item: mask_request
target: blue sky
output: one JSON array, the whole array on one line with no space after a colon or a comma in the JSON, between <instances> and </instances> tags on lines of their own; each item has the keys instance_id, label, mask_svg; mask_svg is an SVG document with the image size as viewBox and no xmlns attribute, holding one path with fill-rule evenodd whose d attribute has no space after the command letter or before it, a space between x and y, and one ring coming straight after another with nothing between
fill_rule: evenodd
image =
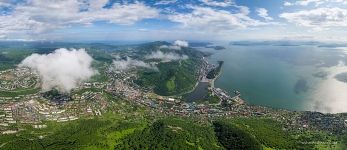
<instances>
[{"instance_id":1,"label":"blue sky","mask_svg":"<svg viewBox=\"0 0 347 150\"><path fill-rule=\"evenodd\" d=\"M347 3L342 0L248 0L166 0L159 1L151 0L144 1L126 0L0 0L0 40L34 40L67 41L142 41L165 40L221 40L225 41L236 40L299 40L332 41L344 42L346 38L347 16Z\"/></svg>"}]
</instances>

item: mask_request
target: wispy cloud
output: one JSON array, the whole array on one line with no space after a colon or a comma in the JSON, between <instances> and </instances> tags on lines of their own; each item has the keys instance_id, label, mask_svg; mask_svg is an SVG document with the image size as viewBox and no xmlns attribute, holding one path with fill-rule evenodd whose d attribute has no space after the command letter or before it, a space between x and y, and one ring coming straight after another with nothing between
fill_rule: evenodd
<instances>
[{"instance_id":1,"label":"wispy cloud","mask_svg":"<svg viewBox=\"0 0 347 150\"><path fill-rule=\"evenodd\" d=\"M171 52L167 52L157 51L156 52L152 52L151 54L145 56L146 59L158 59L164 62L167 62L177 60L181 60L188 59L188 56L184 55L180 55L176 53Z\"/></svg>"},{"instance_id":2,"label":"wispy cloud","mask_svg":"<svg viewBox=\"0 0 347 150\"><path fill-rule=\"evenodd\" d=\"M108 2L108 0L95 1L91 0L82 1L78 0L62 0L58 1L52 0L31 0L24 4L18 5L14 7L14 10L5 15L0 15L0 35L6 35L10 33L24 33L26 34L39 33L67 27L78 24L81 25L89 25L97 21L106 21L113 24L118 24L127 25L132 24L140 20L148 18L153 18L158 16L159 12L157 9L147 6L140 2L124 4L116 3L109 8L103 8Z\"/></svg>"},{"instance_id":3,"label":"wispy cloud","mask_svg":"<svg viewBox=\"0 0 347 150\"><path fill-rule=\"evenodd\" d=\"M191 8L193 9L191 13L180 13L169 16L170 21L181 23L183 27L196 29L199 30L222 31L235 29L244 28L251 26L265 25L266 23L253 19L248 16L249 12L249 7L239 6L238 12L234 13L225 10L221 10L215 9L208 7L204 7L192 6Z\"/></svg>"},{"instance_id":4,"label":"wispy cloud","mask_svg":"<svg viewBox=\"0 0 347 150\"><path fill-rule=\"evenodd\" d=\"M172 4L177 2L177 0L161 0L157 1L154 5L165 5Z\"/></svg>"},{"instance_id":5,"label":"wispy cloud","mask_svg":"<svg viewBox=\"0 0 347 150\"><path fill-rule=\"evenodd\" d=\"M89 0L44 0L0 1L0 40L26 39L33 40L129 40L171 40L176 39L203 40L210 39L215 40L235 38L247 39L256 37L262 39L271 37L275 38L289 36L282 33L289 32L295 34L308 34L315 37L325 37L327 34L321 32L321 35L315 34L325 29L330 29L335 32L334 38L341 38L338 34L346 31L341 31L342 27L346 27L344 18L347 1L341 0L285 0L271 4L271 6L266 5L270 3L247 3L231 0L169 0L147 1L137 1ZM315 30L302 31L302 27L308 27ZM180 46L170 45L174 49L180 49ZM257 36L249 36L257 34ZM162 47L169 47L169 45Z\"/></svg>"},{"instance_id":6,"label":"wispy cloud","mask_svg":"<svg viewBox=\"0 0 347 150\"><path fill-rule=\"evenodd\" d=\"M325 29L333 27L346 27L347 25L347 9L344 9L335 7L333 8L319 8L308 10L296 11L298 12L284 13L280 14L280 18L281 17L287 20L288 22L293 23L300 26L308 27L312 27L316 29Z\"/></svg>"},{"instance_id":7,"label":"wispy cloud","mask_svg":"<svg viewBox=\"0 0 347 150\"><path fill-rule=\"evenodd\" d=\"M262 17L263 18L268 21L273 20L273 18L268 15L268 10L264 8L260 8L256 9L256 10L258 14L258 16Z\"/></svg>"},{"instance_id":8,"label":"wispy cloud","mask_svg":"<svg viewBox=\"0 0 347 150\"><path fill-rule=\"evenodd\" d=\"M111 68L112 70L119 71L123 71L139 67L152 69L156 70L156 68L155 66L144 62L145 61L137 60L133 59L129 57L121 58L118 55L117 58L114 60L113 61Z\"/></svg>"},{"instance_id":9,"label":"wispy cloud","mask_svg":"<svg viewBox=\"0 0 347 150\"><path fill-rule=\"evenodd\" d=\"M225 7L231 6L234 5L234 2L231 0L218 1L212 0L201 0L201 2L202 2L206 5L210 6Z\"/></svg>"},{"instance_id":10,"label":"wispy cloud","mask_svg":"<svg viewBox=\"0 0 347 150\"><path fill-rule=\"evenodd\" d=\"M286 1L283 3L285 7L286 6L305 6L312 5L316 6L316 7L321 5L323 4L332 3L347 4L347 2L343 0L299 0L292 2Z\"/></svg>"}]
</instances>

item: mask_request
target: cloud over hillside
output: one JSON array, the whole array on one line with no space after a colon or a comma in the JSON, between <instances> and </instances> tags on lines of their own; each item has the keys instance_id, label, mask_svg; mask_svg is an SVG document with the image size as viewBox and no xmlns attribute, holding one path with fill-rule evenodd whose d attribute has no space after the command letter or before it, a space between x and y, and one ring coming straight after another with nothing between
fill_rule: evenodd
<instances>
[{"instance_id":1,"label":"cloud over hillside","mask_svg":"<svg viewBox=\"0 0 347 150\"><path fill-rule=\"evenodd\" d=\"M159 47L162 48L166 48L170 49L181 50L182 47L188 47L189 45L190 44L186 41L182 40L177 40L171 45L163 45Z\"/></svg>"},{"instance_id":2,"label":"cloud over hillside","mask_svg":"<svg viewBox=\"0 0 347 150\"><path fill-rule=\"evenodd\" d=\"M115 61L114 59L112 65L111 69L114 70L118 71L122 71L138 67L140 67L152 69L156 69L156 67L154 66L139 60L136 60L129 57L127 57L124 59L119 58L119 55L118 58L117 57Z\"/></svg>"},{"instance_id":3,"label":"cloud over hillside","mask_svg":"<svg viewBox=\"0 0 347 150\"><path fill-rule=\"evenodd\" d=\"M176 40L174 43L174 45L181 47L188 47L189 45L187 41L180 40Z\"/></svg>"},{"instance_id":4,"label":"cloud over hillside","mask_svg":"<svg viewBox=\"0 0 347 150\"><path fill-rule=\"evenodd\" d=\"M165 62L176 60L181 60L186 59L189 57L185 55L180 55L176 53L171 52L165 53L161 51L155 51L157 52L153 52L150 54L145 56L146 59L159 59Z\"/></svg>"},{"instance_id":5,"label":"cloud over hillside","mask_svg":"<svg viewBox=\"0 0 347 150\"><path fill-rule=\"evenodd\" d=\"M49 54L33 54L24 59L18 67L28 67L38 72L41 78L42 86L42 90L45 91L52 90L50 89L55 88L61 92L67 93L72 89L78 86L78 84L84 81L89 79L89 78L97 73L91 66L93 60L91 56L83 49L71 49L69 50L64 48L60 48Z\"/></svg>"}]
</instances>

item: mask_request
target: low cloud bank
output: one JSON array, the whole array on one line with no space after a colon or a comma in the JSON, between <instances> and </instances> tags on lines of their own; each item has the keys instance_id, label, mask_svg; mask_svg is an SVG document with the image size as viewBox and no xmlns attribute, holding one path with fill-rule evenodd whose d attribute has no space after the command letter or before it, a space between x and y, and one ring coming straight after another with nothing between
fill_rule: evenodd
<instances>
[{"instance_id":1,"label":"low cloud bank","mask_svg":"<svg viewBox=\"0 0 347 150\"><path fill-rule=\"evenodd\" d=\"M180 55L176 53L168 52L170 53L165 53L161 51L155 51L157 52L153 52L150 54L145 56L146 59L159 59L166 62L176 60L181 60L188 59L188 56L184 55Z\"/></svg>"},{"instance_id":2,"label":"low cloud bank","mask_svg":"<svg viewBox=\"0 0 347 150\"><path fill-rule=\"evenodd\" d=\"M138 60L127 57L122 58L116 55L115 60L114 59L110 69L114 71L124 71L135 68L139 67L144 68L156 70L158 70L158 69L155 64L153 64L147 63L141 60ZM155 51L157 52L152 52L152 53L145 56L145 59L149 60L150 59L158 59L162 61L163 62L167 62L171 61L188 59L188 56L184 55L180 55L176 53L171 52L165 53L161 51Z\"/></svg>"},{"instance_id":3,"label":"low cloud bank","mask_svg":"<svg viewBox=\"0 0 347 150\"><path fill-rule=\"evenodd\" d=\"M138 67L140 67L152 69L156 69L156 67L154 66L139 60L135 60L129 57L124 58L126 59L121 59L118 57L115 61L114 59L112 64L113 64L111 69L118 71L122 71L127 70Z\"/></svg>"},{"instance_id":4,"label":"low cloud bank","mask_svg":"<svg viewBox=\"0 0 347 150\"><path fill-rule=\"evenodd\" d=\"M182 47L188 47L189 45L190 44L186 41L180 40L175 40L173 44L168 46L169 45L163 45L159 47L162 48L166 48L170 49L181 50Z\"/></svg>"},{"instance_id":5,"label":"low cloud bank","mask_svg":"<svg viewBox=\"0 0 347 150\"><path fill-rule=\"evenodd\" d=\"M48 91L54 88L61 92L66 93L70 92L74 88L78 86L82 82L88 79L97 73L91 66L93 59L84 49L71 49L69 50L64 48L60 48L49 54L33 54L24 59L18 67L28 67L36 71L40 75L42 84L42 91Z\"/></svg>"}]
</instances>

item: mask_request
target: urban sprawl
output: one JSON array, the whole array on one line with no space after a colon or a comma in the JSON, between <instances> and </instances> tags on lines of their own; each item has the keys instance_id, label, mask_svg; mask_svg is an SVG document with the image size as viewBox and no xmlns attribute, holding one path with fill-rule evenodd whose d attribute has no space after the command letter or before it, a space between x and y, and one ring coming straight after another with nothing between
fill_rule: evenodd
<instances>
[{"instance_id":1,"label":"urban sprawl","mask_svg":"<svg viewBox=\"0 0 347 150\"><path fill-rule=\"evenodd\" d=\"M336 134L341 134L346 131L347 123L347 115L343 114L324 114L317 112L298 112L251 105L244 102L241 98L241 93L237 91L231 97L225 90L214 87L214 79L206 79L207 72L216 67L203 60L199 74L199 82L209 82L209 92L218 97L220 102L215 104L201 103L188 103L183 100L182 96L160 96L155 94L152 90L139 86L133 82L137 78L136 69L122 70L108 70L104 72L110 79L106 82L83 82L69 93L61 94L49 94L40 90L40 78L38 74L27 68L19 68L6 70L0 72L0 134L13 134L21 131L21 128L12 128L16 124L26 124L30 125L34 128L47 128L45 122L49 121L62 122L72 121L81 118L100 116L107 112L126 114L121 108L128 103L135 106L143 106L157 113L167 116L182 116L199 118L202 122L209 121L223 117L229 118L242 116L247 117L262 117L271 118L281 122L285 125L285 130L291 130L299 132L312 129L321 129ZM125 102L117 103L109 99L111 97L123 100Z\"/></svg>"}]
</instances>

